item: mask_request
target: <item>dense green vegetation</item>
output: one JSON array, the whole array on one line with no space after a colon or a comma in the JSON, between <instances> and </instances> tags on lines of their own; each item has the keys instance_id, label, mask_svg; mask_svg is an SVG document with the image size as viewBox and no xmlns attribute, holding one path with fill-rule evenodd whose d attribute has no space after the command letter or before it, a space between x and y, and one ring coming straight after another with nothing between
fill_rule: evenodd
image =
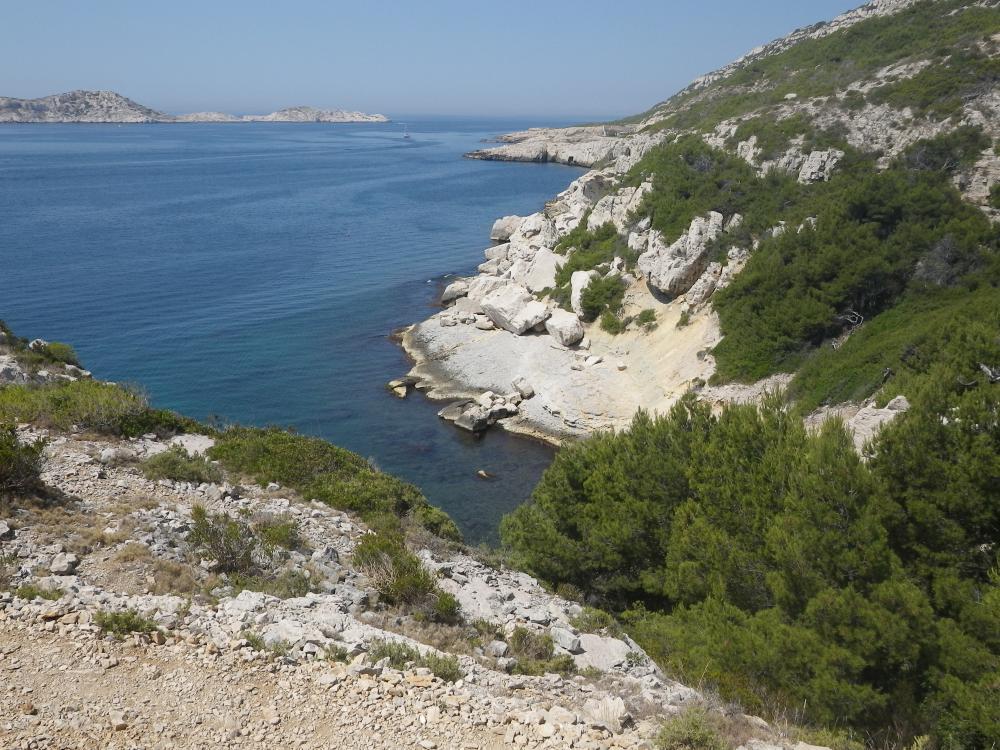
<instances>
[{"instance_id":1,"label":"dense green vegetation","mask_svg":"<svg viewBox=\"0 0 1000 750\"><path fill-rule=\"evenodd\" d=\"M221 482L223 478L222 470L202 456L191 456L180 446L173 446L169 449L146 459L141 466L143 473L148 479L168 479L174 481L192 482L196 484Z\"/></svg>"},{"instance_id":2,"label":"dense green vegetation","mask_svg":"<svg viewBox=\"0 0 1000 750\"><path fill-rule=\"evenodd\" d=\"M818 39L805 40L782 52L756 60L728 77L705 88L685 91L646 114L632 119L639 120L657 110L670 116L652 127L656 129L676 128L709 131L723 120L782 103L786 95L830 96L845 89L851 83L871 76L880 69L903 62L929 59L941 61L958 49L970 49L979 40L986 39L1000 31L1000 13L997 9L973 5L963 0L937 0L919 3L898 13L874 18ZM961 81L965 80L963 71L957 65L954 69ZM952 91L942 89L941 96L951 98Z\"/></svg>"},{"instance_id":3,"label":"dense green vegetation","mask_svg":"<svg viewBox=\"0 0 1000 750\"><path fill-rule=\"evenodd\" d=\"M429 504L422 494L411 485L375 469L361 456L317 438L300 435L276 428L257 428L233 427L221 433L209 454L210 458L218 460L227 471L250 477L262 486L273 482L293 488L308 498L317 499L333 507L358 513L367 520L382 520L386 517L410 518L433 533L446 539L459 540L460 534L453 521L441 510Z\"/></svg>"},{"instance_id":4,"label":"dense green vegetation","mask_svg":"<svg viewBox=\"0 0 1000 750\"><path fill-rule=\"evenodd\" d=\"M434 576L405 545L403 535L391 524L376 525L377 530L362 537L354 552L354 564L370 578L374 587L388 603L404 607L422 619L452 624L461 620L459 605L454 596L440 589Z\"/></svg>"},{"instance_id":5,"label":"dense green vegetation","mask_svg":"<svg viewBox=\"0 0 1000 750\"><path fill-rule=\"evenodd\" d=\"M803 706L807 722L852 727L876 743L891 743L928 733L944 748L988 747L1000 738L1000 504L1000 388L979 366L1000 364L1000 341L996 326L985 321L958 325L941 335L932 358L908 377L912 411L885 430L863 462L840 424L830 423L818 434L807 433L799 417L775 398L761 407L731 406L716 417L707 406L686 398L667 415L655 419L640 413L626 433L601 435L562 450L527 504L505 519L501 532L517 563L553 584L570 584L584 591L590 601L621 613L632 635L665 667L687 680L705 680L748 710L768 714Z\"/></svg>"},{"instance_id":6,"label":"dense green vegetation","mask_svg":"<svg viewBox=\"0 0 1000 750\"><path fill-rule=\"evenodd\" d=\"M1000 60L975 50L957 50L944 60L929 66L914 76L886 84L871 91L866 98L869 102L877 104L888 104L895 109L911 108L915 114L942 121L959 113L967 98L972 94L992 89L1000 80Z\"/></svg>"},{"instance_id":7,"label":"dense green vegetation","mask_svg":"<svg viewBox=\"0 0 1000 750\"><path fill-rule=\"evenodd\" d=\"M29 422L67 431L75 426L113 435L134 436L147 433L170 434L187 431L203 432L208 430L196 422L167 411L150 408L144 396L139 392L119 385L88 380L81 380L38 386L8 386L0 389L0 422Z\"/></svg>"},{"instance_id":8,"label":"dense green vegetation","mask_svg":"<svg viewBox=\"0 0 1000 750\"><path fill-rule=\"evenodd\" d=\"M41 439L27 444L19 442L14 426L0 423L0 508L11 500L35 492L41 485L40 476L42 465L42 453L45 443Z\"/></svg>"},{"instance_id":9,"label":"dense green vegetation","mask_svg":"<svg viewBox=\"0 0 1000 750\"><path fill-rule=\"evenodd\" d=\"M727 218L738 213L743 217L742 225L730 239L730 244L761 234L776 223L788 206L798 203L804 190L793 177L776 171L763 178L758 177L754 168L741 158L710 146L696 136L689 136L649 152L631 171L627 179L635 185L653 173L653 190L645 196L639 214L650 216L653 228L664 234L664 242L671 243L687 230L693 218L717 211Z\"/></svg>"},{"instance_id":10,"label":"dense green vegetation","mask_svg":"<svg viewBox=\"0 0 1000 750\"><path fill-rule=\"evenodd\" d=\"M995 272L1000 235L980 210L964 202L949 181L949 170L973 159L986 141L979 130L965 129L951 135L913 146L889 169L878 173L862 162L842 171L827 184L814 187L795 209L786 212L792 226L810 216L817 219L762 243L733 284L712 299L726 337L715 349L718 380L754 380L779 371L794 371L814 348L848 330L857 315L868 321L905 299L927 296L928 288L994 286L1000 279Z\"/></svg>"}]
</instances>

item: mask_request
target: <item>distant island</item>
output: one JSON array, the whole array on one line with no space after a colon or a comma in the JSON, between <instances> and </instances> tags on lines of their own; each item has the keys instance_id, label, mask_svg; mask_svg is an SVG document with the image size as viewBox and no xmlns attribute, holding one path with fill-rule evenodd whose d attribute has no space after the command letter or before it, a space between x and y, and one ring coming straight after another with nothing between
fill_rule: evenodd
<instances>
[{"instance_id":1,"label":"distant island","mask_svg":"<svg viewBox=\"0 0 1000 750\"><path fill-rule=\"evenodd\" d=\"M0 123L117 123L264 122L324 123L389 122L385 115L352 112L336 109L330 110L304 106L286 108L264 115L249 115L237 116L216 111L176 115L167 114L142 105L116 92L77 90L33 99L0 97Z\"/></svg>"}]
</instances>

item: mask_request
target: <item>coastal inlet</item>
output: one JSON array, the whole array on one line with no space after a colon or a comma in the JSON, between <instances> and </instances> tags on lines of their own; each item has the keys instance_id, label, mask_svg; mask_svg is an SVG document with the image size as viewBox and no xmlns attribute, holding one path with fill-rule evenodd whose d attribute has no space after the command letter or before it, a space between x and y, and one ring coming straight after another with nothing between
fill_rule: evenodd
<instances>
[{"instance_id":1,"label":"coastal inlet","mask_svg":"<svg viewBox=\"0 0 1000 750\"><path fill-rule=\"evenodd\" d=\"M1 315L13 328L73 342L95 377L138 383L156 404L203 419L213 416L254 425L278 424L323 437L372 459L382 469L410 481L454 518L470 543L495 540L499 518L525 500L552 457L551 447L494 430L479 439L438 419L443 404L417 395L400 402L384 384L412 366L387 333L432 314L444 275L474 273L496 216L534 212L581 173L566 166L485 163L461 157L497 134L526 126L522 121L431 121L405 117L411 138L396 123L308 124L16 125L4 131L0 152L7 178L0 182L0 202L9 208L0 236L6 262L0 283Z\"/></svg>"}]
</instances>

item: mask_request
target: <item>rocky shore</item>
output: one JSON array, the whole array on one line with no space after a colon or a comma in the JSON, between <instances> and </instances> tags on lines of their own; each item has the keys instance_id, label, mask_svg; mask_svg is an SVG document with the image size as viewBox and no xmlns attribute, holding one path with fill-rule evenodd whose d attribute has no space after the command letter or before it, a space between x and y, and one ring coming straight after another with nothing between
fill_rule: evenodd
<instances>
[{"instance_id":1,"label":"rocky shore","mask_svg":"<svg viewBox=\"0 0 1000 750\"><path fill-rule=\"evenodd\" d=\"M442 416L474 430L493 424L553 441L626 426L638 407L661 413L687 391L715 404L751 400L789 383L790 374L751 384L707 385L716 367L711 353L722 337L711 296L731 283L763 240L788 231L801 231L817 217L809 217L799 227L779 223L749 240L736 231L744 217L712 211L694 217L680 236L665 236L655 229L645 198L654 189L655 173L636 174L635 167L652 148L692 135L743 160L762 177L775 172L791 175L803 186L830 180L846 156L843 149L815 147L802 136L792 137L782 150L767 149L755 133L740 137L741 126L758 118L808 122L824 131L841 133L849 147L878 155L881 168L914 143L946 133L959 121L922 118L909 108L898 110L885 103L849 104L861 94L919 74L930 62L912 61L882 68L830 95L812 97L792 91L768 109L722 121L710 132L670 127L677 110L671 99L628 123L533 129L500 136L497 144L465 154L470 159L559 163L590 168L535 214L498 218L476 275L452 281L441 296L445 309L406 330L401 342L415 364L408 376L433 398L468 400L463 406L443 410ZM796 31L697 81L678 95L692 105L711 95L711 86L749 64L808 39L818 39L874 17L897 13L913 4L912 0L876 0L826 23ZM577 249L562 242L583 223L592 231L611 224L630 252L571 274L569 304L551 299L557 273ZM953 180L966 199L996 220L1000 215L988 196L1000 173L1000 156L988 148ZM627 287L619 317L623 330L612 336L581 309L581 298L590 284L617 276ZM1000 135L996 94L985 89L960 112L961 125L980 129L993 139ZM860 443L871 433L866 415L872 404L851 404L824 412L845 414ZM736 237L721 254L715 244ZM516 383L528 385L533 395L526 398Z\"/></svg>"}]
</instances>

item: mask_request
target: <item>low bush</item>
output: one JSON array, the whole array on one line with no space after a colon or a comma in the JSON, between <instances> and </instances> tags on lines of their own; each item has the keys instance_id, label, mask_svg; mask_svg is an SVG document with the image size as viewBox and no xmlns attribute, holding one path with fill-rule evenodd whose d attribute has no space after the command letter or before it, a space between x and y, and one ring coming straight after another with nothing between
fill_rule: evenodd
<instances>
[{"instance_id":1,"label":"low bush","mask_svg":"<svg viewBox=\"0 0 1000 750\"><path fill-rule=\"evenodd\" d=\"M209 514L203 506L197 505L192 508L192 528L188 536L188 542L208 558L215 561L220 572L226 573L249 574L259 566L255 557L259 552L259 540L247 520L234 518L224 513Z\"/></svg>"},{"instance_id":2,"label":"low bush","mask_svg":"<svg viewBox=\"0 0 1000 750\"><path fill-rule=\"evenodd\" d=\"M203 456L190 456L182 446L172 446L168 450L150 457L142 463L141 468L144 475L150 480L168 479L168 480L198 484L205 483L217 483L223 480L222 470Z\"/></svg>"},{"instance_id":3,"label":"low bush","mask_svg":"<svg viewBox=\"0 0 1000 750\"><path fill-rule=\"evenodd\" d=\"M511 634L507 640L510 650L510 654L516 661L513 671L518 674L537 676L547 673L570 674L575 671L575 663L570 655L566 654L555 655L552 637L547 633L535 632L519 626Z\"/></svg>"},{"instance_id":4,"label":"low bush","mask_svg":"<svg viewBox=\"0 0 1000 750\"><path fill-rule=\"evenodd\" d=\"M647 332L649 332L655 328L657 324L657 318L656 313L653 309L647 308L644 309L635 317L634 322L641 327Z\"/></svg>"},{"instance_id":5,"label":"low bush","mask_svg":"<svg viewBox=\"0 0 1000 750\"><path fill-rule=\"evenodd\" d=\"M156 623L142 616L136 611L132 609L114 612L100 611L95 614L95 623L103 631L121 637L133 633L149 633L158 630Z\"/></svg>"},{"instance_id":6,"label":"low bush","mask_svg":"<svg viewBox=\"0 0 1000 750\"><path fill-rule=\"evenodd\" d=\"M168 434L179 432L206 432L207 428L194 421L163 410L150 409L144 396L139 392L119 385L89 380L35 386L8 386L0 390L0 422L28 422L62 430L78 427L114 435L133 436L147 433Z\"/></svg>"},{"instance_id":7,"label":"low bush","mask_svg":"<svg viewBox=\"0 0 1000 750\"><path fill-rule=\"evenodd\" d=\"M43 350L45 355L52 361L77 367L82 366L74 349L71 345L59 342L51 342Z\"/></svg>"},{"instance_id":8,"label":"low bush","mask_svg":"<svg viewBox=\"0 0 1000 750\"><path fill-rule=\"evenodd\" d=\"M730 746L724 739L721 730L722 717L708 713L705 709L692 708L666 721L657 736L656 743L657 750L729 750Z\"/></svg>"},{"instance_id":9,"label":"low bush","mask_svg":"<svg viewBox=\"0 0 1000 750\"><path fill-rule=\"evenodd\" d=\"M292 518L282 517L274 517L258 520L253 523L253 531L266 549L271 550L278 548L289 550L294 550L300 547L302 542L296 521Z\"/></svg>"},{"instance_id":10,"label":"low bush","mask_svg":"<svg viewBox=\"0 0 1000 750\"><path fill-rule=\"evenodd\" d=\"M354 550L354 564L371 579L374 587L388 603L407 607L422 616L438 622L453 623L459 621L460 615L458 604L454 597L440 590L433 574L425 568L417 557L405 547L401 534L388 531L365 534Z\"/></svg>"},{"instance_id":11,"label":"low bush","mask_svg":"<svg viewBox=\"0 0 1000 750\"><path fill-rule=\"evenodd\" d=\"M40 474L42 469L43 459L44 440L37 440L30 443L20 443L14 426L0 424L0 503L16 497L25 496L39 489L41 485Z\"/></svg>"},{"instance_id":12,"label":"low bush","mask_svg":"<svg viewBox=\"0 0 1000 750\"><path fill-rule=\"evenodd\" d=\"M616 314L610 310L605 310L600 317L600 326L602 330L613 335L618 335L625 331L628 323L628 321L622 319Z\"/></svg>"},{"instance_id":13,"label":"low bush","mask_svg":"<svg viewBox=\"0 0 1000 750\"><path fill-rule=\"evenodd\" d=\"M399 670L422 667L429 669L432 673L440 679L447 682L454 682L464 677L464 673L460 666L457 658L453 655L442 655L432 652L421 654L416 648L403 643L391 641L374 641L369 645L368 656L369 661L376 663L388 657L390 667Z\"/></svg>"},{"instance_id":14,"label":"low bush","mask_svg":"<svg viewBox=\"0 0 1000 750\"><path fill-rule=\"evenodd\" d=\"M38 598L53 601L58 600L62 595L62 590L45 588L32 584L26 584L19 587L14 593L19 597L28 601Z\"/></svg>"},{"instance_id":15,"label":"low bush","mask_svg":"<svg viewBox=\"0 0 1000 750\"><path fill-rule=\"evenodd\" d=\"M626 285L619 275L613 274L607 277L593 279L581 293L581 302L582 316L585 320L593 321L607 311L617 316L621 308L626 289Z\"/></svg>"},{"instance_id":16,"label":"low bush","mask_svg":"<svg viewBox=\"0 0 1000 750\"><path fill-rule=\"evenodd\" d=\"M462 539L457 527L444 512L430 505L416 487L375 469L362 457L318 438L299 435L276 428L253 428L237 427L228 429L218 436L216 444L209 452L209 457L218 460L227 471L249 477L259 484L278 483L299 491L305 497L318 500L333 507L358 513L367 521L381 515L409 516L436 535L456 541Z\"/></svg>"}]
</instances>

